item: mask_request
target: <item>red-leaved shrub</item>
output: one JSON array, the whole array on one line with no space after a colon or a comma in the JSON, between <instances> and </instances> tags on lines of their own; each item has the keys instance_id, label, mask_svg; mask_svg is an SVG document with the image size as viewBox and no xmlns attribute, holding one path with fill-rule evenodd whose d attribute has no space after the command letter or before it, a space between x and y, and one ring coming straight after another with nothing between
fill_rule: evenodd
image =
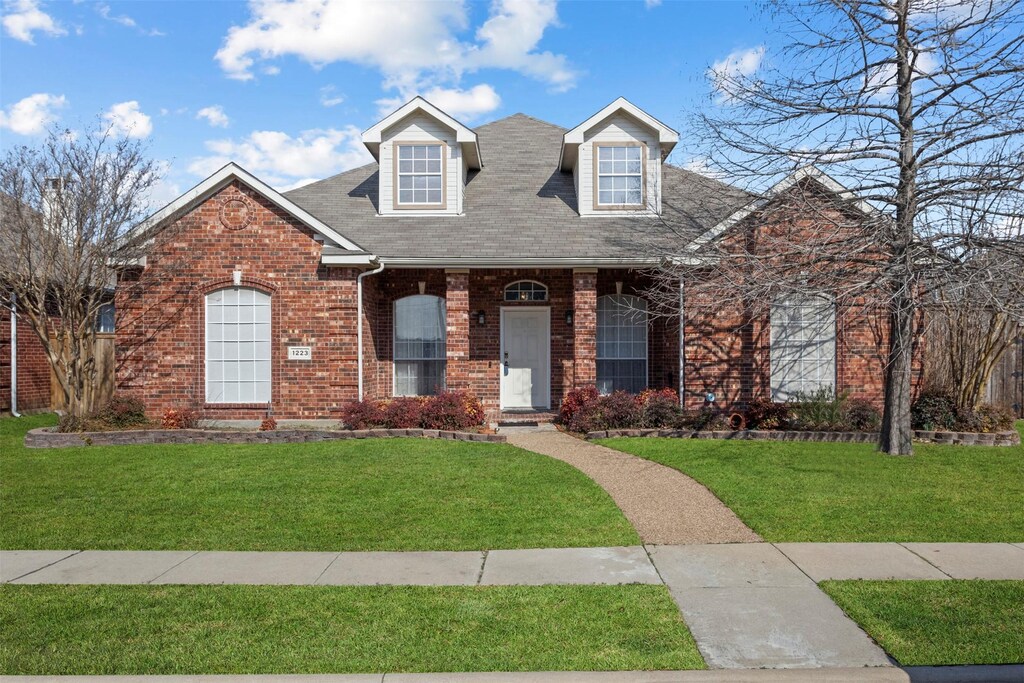
<instances>
[{"instance_id":1,"label":"red-leaved shrub","mask_svg":"<svg viewBox=\"0 0 1024 683\"><path fill-rule=\"evenodd\" d=\"M258 431L273 431L277 429L277 422L275 418L271 417L267 417L262 421Z\"/></svg>"},{"instance_id":2,"label":"red-leaved shrub","mask_svg":"<svg viewBox=\"0 0 1024 683\"><path fill-rule=\"evenodd\" d=\"M681 412L678 395L673 389L666 388L659 390L645 390L636 396L636 400L639 410L638 422L640 427L647 428L660 428L672 426Z\"/></svg>"},{"instance_id":3,"label":"red-leaved shrub","mask_svg":"<svg viewBox=\"0 0 1024 683\"><path fill-rule=\"evenodd\" d=\"M161 424L164 429L193 429L198 426L199 418L199 414L197 410L187 409L167 409L163 415Z\"/></svg>"},{"instance_id":4,"label":"red-leaved shrub","mask_svg":"<svg viewBox=\"0 0 1024 683\"><path fill-rule=\"evenodd\" d=\"M142 426L148 423L143 402L137 397L129 395L116 394L99 410L92 417L105 425L116 428L123 428L135 426Z\"/></svg>"},{"instance_id":5,"label":"red-leaved shrub","mask_svg":"<svg viewBox=\"0 0 1024 683\"><path fill-rule=\"evenodd\" d=\"M425 399L420 397L397 397L384 404L383 413L383 426L390 429L404 429L421 427Z\"/></svg>"},{"instance_id":6,"label":"red-leaved shrub","mask_svg":"<svg viewBox=\"0 0 1024 683\"><path fill-rule=\"evenodd\" d=\"M341 412L342 426L347 429L362 430L382 426L384 422L384 412L381 403L375 400L352 401L343 407Z\"/></svg>"},{"instance_id":7,"label":"red-leaved shrub","mask_svg":"<svg viewBox=\"0 0 1024 683\"><path fill-rule=\"evenodd\" d=\"M461 430L482 424L484 420L484 409L478 398L468 392L460 391L444 391L424 401L421 422L422 427L426 429L451 430Z\"/></svg>"},{"instance_id":8,"label":"red-leaved shrub","mask_svg":"<svg viewBox=\"0 0 1024 683\"><path fill-rule=\"evenodd\" d=\"M589 404L595 403L600 396L596 386L591 385L573 389L566 393L560 408L559 417L560 422L567 426L571 424L576 413Z\"/></svg>"}]
</instances>

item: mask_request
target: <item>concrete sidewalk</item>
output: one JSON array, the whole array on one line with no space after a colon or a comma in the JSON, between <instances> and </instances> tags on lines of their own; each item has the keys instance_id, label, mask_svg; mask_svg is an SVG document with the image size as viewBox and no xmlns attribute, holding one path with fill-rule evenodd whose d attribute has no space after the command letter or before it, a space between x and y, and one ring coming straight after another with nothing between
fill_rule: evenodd
<instances>
[{"instance_id":1,"label":"concrete sidewalk","mask_svg":"<svg viewBox=\"0 0 1024 683\"><path fill-rule=\"evenodd\" d=\"M661 583L665 573L662 564L676 557L687 557L686 566L675 564L667 571L685 571L687 585L719 588L716 577L724 561L751 586L771 576L766 557L796 568L812 583L830 579L1024 579L1024 545L1004 543L979 544L957 543L759 543L603 548L566 548L482 551L363 552L120 551L0 551L0 582L18 583L121 584L410 585L516 585Z\"/></svg>"}]
</instances>

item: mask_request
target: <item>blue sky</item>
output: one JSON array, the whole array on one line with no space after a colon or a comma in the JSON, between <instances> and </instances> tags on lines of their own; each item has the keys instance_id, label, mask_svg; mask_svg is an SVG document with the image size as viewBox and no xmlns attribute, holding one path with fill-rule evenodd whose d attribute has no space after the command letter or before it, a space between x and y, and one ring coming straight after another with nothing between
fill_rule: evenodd
<instances>
[{"instance_id":1,"label":"blue sky","mask_svg":"<svg viewBox=\"0 0 1024 683\"><path fill-rule=\"evenodd\" d=\"M117 2L4 0L0 46L0 127L1 147L38 142L45 122L56 121L73 128L98 117L145 141L153 157L166 162L166 178L153 201L167 201L232 159L282 190L368 161L357 134L413 94L423 94L471 126L520 111L565 126L575 125L621 94L674 127L682 127L684 111L709 95L704 74L710 65L728 60L728 69L756 70L767 37L750 5L744 2L554 2L546 0L499 0L491 3L433 2L416 3L333 0L260 0L252 2ZM672 160L682 165L694 162L684 138Z\"/></svg>"}]
</instances>

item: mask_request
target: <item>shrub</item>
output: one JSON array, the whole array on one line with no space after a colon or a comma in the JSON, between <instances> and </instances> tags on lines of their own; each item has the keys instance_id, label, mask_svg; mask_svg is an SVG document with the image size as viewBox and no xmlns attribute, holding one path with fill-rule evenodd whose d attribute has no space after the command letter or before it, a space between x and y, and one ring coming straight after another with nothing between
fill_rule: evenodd
<instances>
[{"instance_id":1,"label":"shrub","mask_svg":"<svg viewBox=\"0 0 1024 683\"><path fill-rule=\"evenodd\" d=\"M757 399L749 405L746 414L748 429L774 430L788 428L791 417L789 404L782 402L777 402L770 399Z\"/></svg>"},{"instance_id":2,"label":"shrub","mask_svg":"<svg viewBox=\"0 0 1024 683\"><path fill-rule=\"evenodd\" d=\"M390 429L405 429L421 427L425 400L419 397L396 397L384 405L382 421L383 426Z\"/></svg>"},{"instance_id":3,"label":"shrub","mask_svg":"<svg viewBox=\"0 0 1024 683\"><path fill-rule=\"evenodd\" d=\"M975 410L971 411L970 424L974 429L969 431L990 432L1008 431L1014 429L1015 415L1007 408L985 403L979 405ZM960 415L958 415L958 423L955 428L964 432L969 430L960 425Z\"/></svg>"},{"instance_id":4,"label":"shrub","mask_svg":"<svg viewBox=\"0 0 1024 683\"><path fill-rule=\"evenodd\" d=\"M846 429L844 414L845 395L836 396L831 387L824 387L813 392L795 394L795 401L791 403L791 413L790 428L798 430L813 431L842 431Z\"/></svg>"},{"instance_id":5,"label":"shrub","mask_svg":"<svg viewBox=\"0 0 1024 683\"><path fill-rule=\"evenodd\" d=\"M699 410L693 411L684 411L679 414L673 426L679 429L690 429L696 431L701 431L707 429L710 424L714 421L719 414L718 410L711 406L705 406Z\"/></svg>"},{"instance_id":6,"label":"shrub","mask_svg":"<svg viewBox=\"0 0 1024 683\"><path fill-rule=\"evenodd\" d=\"M595 403L600 396L596 386L591 385L570 390L565 396L560 407L559 418L560 423L567 426L573 422L575 414L586 406Z\"/></svg>"},{"instance_id":7,"label":"shrub","mask_svg":"<svg viewBox=\"0 0 1024 683\"><path fill-rule=\"evenodd\" d=\"M877 431L881 423L881 414L872 402L861 398L846 399L843 408L843 418L847 427L853 430L867 432Z\"/></svg>"},{"instance_id":8,"label":"shrub","mask_svg":"<svg viewBox=\"0 0 1024 683\"><path fill-rule=\"evenodd\" d=\"M99 410L92 417L105 425L115 428L122 428L145 425L149 422L146 416L144 403L138 397L127 395L115 395Z\"/></svg>"},{"instance_id":9,"label":"shrub","mask_svg":"<svg viewBox=\"0 0 1024 683\"><path fill-rule=\"evenodd\" d=\"M199 415L198 411L191 409L168 409L163 416L161 425L165 429L193 429L197 427L199 419Z\"/></svg>"},{"instance_id":10,"label":"shrub","mask_svg":"<svg viewBox=\"0 0 1024 683\"><path fill-rule=\"evenodd\" d=\"M599 408L605 425L604 429L621 429L634 428L638 426L641 411L633 394L621 390L602 397L598 401Z\"/></svg>"},{"instance_id":11,"label":"shrub","mask_svg":"<svg viewBox=\"0 0 1024 683\"><path fill-rule=\"evenodd\" d=\"M272 417L267 417L262 421L258 431L273 431L277 429L277 421Z\"/></svg>"},{"instance_id":12,"label":"shrub","mask_svg":"<svg viewBox=\"0 0 1024 683\"><path fill-rule=\"evenodd\" d=\"M89 419L68 414L64 414L60 416L58 423L58 432L65 433L70 433L86 431L89 425Z\"/></svg>"},{"instance_id":13,"label":"shrub","mask_svg":"<svg viewBox=\"0 0 1024 683\"><path fill-rule=\"evenodd\" d=\"M384 419L384 412L380 402L374 400L352 401L342 408L342 428L362 430L383 425Z\"/></svg>"},{"instance_id":14,"label":"shrub","mask_svg":"<svg viewBox=\"0 0 1024 683\"><path fill-rule=\"evenodd\" d=\"M677 394L672 390L663 390L659 392L645 392L637 396L637 401L639 405L639 425L644 428L659 428L672 426L680 412Z\"/></svg>"},{"instance_id":15,"label":"shrub","mask_svg":"<svg viewBox=\"0 0 1024 683\"><path fill-rule=\"evenodd\" d=\"M911 421L913 429L930 430L945 430L952 429L957 422L957 416L952 397L949 393L942 391L928 391L922 393L912 405L911 410Z\"/></svg>"},{"instance_id":16,"label":"shrub","mask_svg":"<svg viewBox=\"0 0 1024 683\"><path fill-rule=\"evenodd\" d=\"M481 402L473 395L463 391L444 391L424 401L421 423L424 429L457 430L464 429L482 424L484 420L484 411Z\"/></svg>"}]
</instances>

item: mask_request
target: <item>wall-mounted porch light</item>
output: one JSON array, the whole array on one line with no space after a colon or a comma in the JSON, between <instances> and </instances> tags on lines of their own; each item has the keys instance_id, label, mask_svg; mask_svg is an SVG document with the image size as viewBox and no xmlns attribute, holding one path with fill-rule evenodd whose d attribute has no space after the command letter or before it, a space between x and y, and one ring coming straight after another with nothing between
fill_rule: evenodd
<instances>
[{"instance_id":1,"label":"wall-mounted porch light","mask_svg":"<svg viewBox=\"0 0 1024 683\"><path fill-rule=\"evenodd\" d=\"M476 314L477 321L479 326L486 326L486 312L481 309Z\"/></svg>"},{"instance_id":2,"label":"wall-mounted porch light","mask_svg":"<svg viewBox=\"0 0 1024 683\"><path fill-rule=\"evenodd\" d=\"M572 309L568 309L565 314L565 321L567 326L572 326L574 321L574 312Z\"/></svg>"}]
</instances>

